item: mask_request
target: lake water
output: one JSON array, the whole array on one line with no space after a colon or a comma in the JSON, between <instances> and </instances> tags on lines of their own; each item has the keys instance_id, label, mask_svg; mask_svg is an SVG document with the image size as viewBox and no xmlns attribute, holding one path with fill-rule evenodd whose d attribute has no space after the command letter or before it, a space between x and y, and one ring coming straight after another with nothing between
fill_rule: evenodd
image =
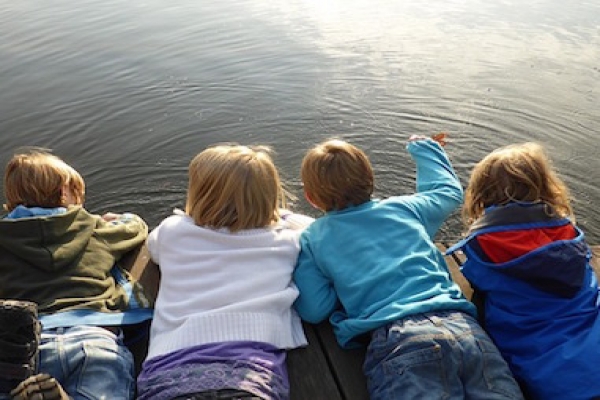
<instances>
[{"instance_id":1,"label":"lake water","mask_svg":"<svg viewBox=\"0 0 600 400\"><path fill-rule=\"evenodd\" d=\"M544 143L574 195L577 218L592 243L600 243L600 216L596 205L600 198L600 3L594 0L567 2L560 0L430 0L269 0L174 1L56 0L0 0L0 161L2 168L17 146L49 147L82 173L88 186L87 208L95 212L137 211L153 226L184 202L188 162L198 151L220 141L270 145L290 190L299 197L295 208L316 216L302 199L298 175L302 154L316 143L336 135L365 149L375 164L378 196L410 193L414 186L413 166L403 147L409 135L448 131L454 141L446 148L464 184L473 165L492 149L509 143L533 140ZM455 214L439 233L442 239L455 240L463 227Z\"/></svg>"}]
</instances>

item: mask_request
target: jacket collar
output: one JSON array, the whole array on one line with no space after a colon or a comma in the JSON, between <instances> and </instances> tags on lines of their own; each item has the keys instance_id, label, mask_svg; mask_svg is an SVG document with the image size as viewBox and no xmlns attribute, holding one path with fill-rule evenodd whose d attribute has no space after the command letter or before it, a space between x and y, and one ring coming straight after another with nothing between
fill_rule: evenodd
<instances>
[{"instance_id":1,"label":"jacket collar","mask_svg":"<svg viewBox=\"0 0 600 400\"><path fill-rule=\"evenodd\" d=\"M516 229L529 229L541 227L563 226L572 222L568 218L552 215L552 210L547 204L539 203L510 203L503 206L494 206L486 208L484 215L476 221L473 224L469 230L467 236L446 250L445 254L449 255L464 247L467 243L479 234Z\"/></svg>"}]
</instances>

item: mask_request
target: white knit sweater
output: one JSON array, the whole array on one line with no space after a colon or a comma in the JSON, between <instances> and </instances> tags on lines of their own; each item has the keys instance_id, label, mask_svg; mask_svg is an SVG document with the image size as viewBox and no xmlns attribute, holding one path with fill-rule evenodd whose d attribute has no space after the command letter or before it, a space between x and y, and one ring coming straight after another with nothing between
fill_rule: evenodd
<instances>
[{"instance_id":1,"label":"white knit sweater","mask_svg":"<svg viewBox=\"0 0 600 400\"><path fill-rule=\"evenodd\" d=\"M299 250L298 241L300 230L290 228L299 220L292 215L289 221L270 228L246 230L232 233L225 229L208 229L195 225L192 218L177 210L174 215L167 218L148 236L147 244L152 260L160 266L161 280L151 328L149 349L147 359L196 345L216 342L248 340L266 342L285 349L303 346L307 344L300 320L292 306L299 293L291 279Z\"/></svg>"}]
</instances>

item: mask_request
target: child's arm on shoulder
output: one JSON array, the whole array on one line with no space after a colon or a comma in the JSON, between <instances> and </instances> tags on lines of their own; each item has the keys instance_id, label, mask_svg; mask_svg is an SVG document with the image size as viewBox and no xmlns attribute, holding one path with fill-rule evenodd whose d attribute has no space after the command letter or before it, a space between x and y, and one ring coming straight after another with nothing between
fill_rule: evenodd
<instances>
[{"instance_id":1,"label":"child's arm on shoulder","mask_svg":"<svg viewBox=\"0 0 600 400\"><path fill-rule=\"evenodd\" d=\"M456 198L458 205L462 200L462 187L458 178L447 155L439 141L424 136L412 135L408 142L407 149L416 163L417 170L416 179L417 191L418 193L441 189ZM446 143L444 139L441 143Z\"/></svg>"},{"instance_id":2,"label":"child's arm on shoulder","mask_svg":"<svg viewBox=\"0 0 600 400\"><path fill-rule=\"evenodd\" d=\"M463 189L448 157L441 144L446 144L445 136L441 139L433 139L421 136L412 136L409 140L407 149L416 163L416 194L414 198L415 209L421 214L423 221L427 226L428 231L432 237L443 222L463 201Z\"/></svg>"},{"instance_id":3,"label":"child's arm on shoulder","mask_svg":"<svg viewBox=\"0 0 600 400\"><path fill-rule=\"evenodd\" d=\"M280 209L279 212L281 218L286 224L290 228L296 230L300 230L304 229L310 225L314 220L314 218L302 214L298 214L286 209Z\"/></svg>"},{"instance_id":4,"label":"child's arm on shoulder","mask_svg":"<svg viewBox=\"0 0 600 400\"><path fill-rule=\"evenodd\" d=\"M336 309L338 302L337 296L334 290L332 283L322 272L315 261L308 240L303 234L300 239L301 249L294 274L294 280L300 292L299 296L295 302L294 306L301 318L311 323L318 323L324 320Z\"/></svg>"},{"instance_id":5,"label":"child's arm on shoulder","mask_svg":"<svg viewBox=\"0 0 600 400\"><path fill-rule=\"evenodd\" d=\"M101 221L96 232L105 242L110 248L113 253L118 257L127 252L134 249L142 244L148 236L148 226L142 218L134 214L130 213L117 214L113 213L106 213L101 217Z\"/></svg>"}]
</instances>

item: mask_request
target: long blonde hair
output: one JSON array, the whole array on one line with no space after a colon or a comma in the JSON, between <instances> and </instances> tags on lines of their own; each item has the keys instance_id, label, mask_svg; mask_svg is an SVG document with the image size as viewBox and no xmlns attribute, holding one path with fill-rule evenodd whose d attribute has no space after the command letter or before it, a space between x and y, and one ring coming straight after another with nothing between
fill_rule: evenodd
<instances>
[{"instance_id":1,"label":"long blonde hair","mask_svg":"<svg viewBox=\"0 0 600 400\"><path fill-rule=\"evenodd\" d=\"M6 199L5 210L11 211L19 205L31 207L35 206L51 208L62 206L66 206L64 189L68 188L76 204L83 204L85 193L85 182L79 173L61 159L45 150L35 149L25 152L15 154L7 164L4 177L4 190Z\"/></svg>"},{"instance_id":2,"label":"long blonde hair","mask_svg":"<svg viewBox=\"0 0 600 400\"><path fill-rule=\"evenodd\" d=\"M189 183L185 212L192 217L197 225L213 228L227 228L233 232L245 229L260 228L270 225L279 219L279 208L286 208L286 195L281 183L278 172L270 156L270 148L263 146L250 147L233 144L225 144L211 147L198 154L189 164Z\"/></svg>"},{"instance_id":3,"label":"long blonde hair","mask_svg":"<svg viewBox=\"0 0 600 400\"><path fill-rule=\"evenodd\" d=\"M324 211L340 210L352 205L356 206L370 200L374 187L374 176L371 164L367 156L362 150L351 144L338 139L332 139L319 144L307 152L301 166L301 177L306 195L315 206Z\"/></svg>"},{"instance_id":4,"label":"long blonde hair","mask_svg":"<svg viewBox=\"0 0 600 400\"><path fill-rule=\"evenodd\" d=\"M550 212L559 216L573 218L570 195L567 187L557 174L543 147L539 143L528 142L510 145L498 149L489 154L474 167L466 190L463 211L463 219L469 225L484 214L485 208L492 206L499 206L514 202L534 202L547 204Z\"/></svg>"}]
</instances>

